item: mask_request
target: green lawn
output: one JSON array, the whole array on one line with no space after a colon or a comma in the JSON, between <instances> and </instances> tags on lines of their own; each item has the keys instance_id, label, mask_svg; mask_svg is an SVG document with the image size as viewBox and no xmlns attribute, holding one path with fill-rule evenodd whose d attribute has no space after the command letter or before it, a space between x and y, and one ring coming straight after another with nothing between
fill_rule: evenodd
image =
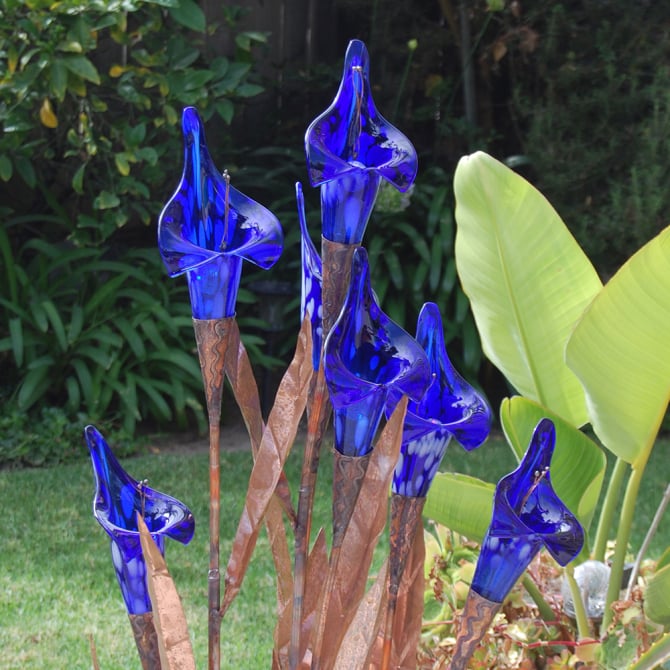
<instances>
[{"instance_id":1,"label":"green lawn","mask_svg":"<svg viewBox=\"0 0 670 670\"><path fill-rule=\"evenodd\" d=\"M90 464L86 462L40 470L0 471L0 505L4 521L0 543L0 645L3 669L73 670L90 668L89 637L94 640L102 670L140 668L125 611L112 569L106 535L91 516L93 480ZM206 668L206 622L208 545L207 528L207 454L162 454L126 459L123 464L135 478L149 478L151 486L176 496L192 508L198 524L193 542L186 547L170 541L165 555L186 609L198 668ZM262 534L241 593L224 620L222 631L222 667L252 670L269 667L274 619L274 590L273 569L266 536ZM226 561L239 516L251 464L249 452L222 453L222 564ZM477 451L467 454L455 444L450 447L445 464L447 468L493 480L515 467L510 449L499 440L492 440ZM634 546L639 546L670 476L669 442L658 444L645 478L633 540ZM317 496L316 525L328 524L330 500L330 460L325 452ZM670 528L670 519L664 519L650 553L657 557L666 546ZM290 481L296 482L300 466L298 453L290 458L287 470Z\"/></svg>"}]
</instances>

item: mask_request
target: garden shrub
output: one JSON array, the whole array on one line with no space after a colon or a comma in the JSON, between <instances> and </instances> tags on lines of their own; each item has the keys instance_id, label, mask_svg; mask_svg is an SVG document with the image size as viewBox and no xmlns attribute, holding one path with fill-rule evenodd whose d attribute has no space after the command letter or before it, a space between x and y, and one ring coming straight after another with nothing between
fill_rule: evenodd
<instances>
[{"instance_id":1,"label":"garden shrub","mask_svg":"<svg viewBox=\"0 0 670 670\"><path fill-rule=\"evenodd\" d=\"M201 405L202 384L197 359L191 355L194 341L185 283L167 279L154 243L156 217L178 181L182 158L181 108L195 104L204 118L228 127L243 101L263 90L253 79L253 48L267 37L255 32L236 33L234 56L215 56L206 49L206 35L221 29L235 32L234 18L240 15L230 7L227 26L207 25L202 11L194 0L107 0L58 2L0 0L0 198L3 204L0 210L0 366L3 370L4 403L21 412L37 413L41 406L62 406L71 418L82 412L92 421L115 418L131 433L138 421L184 426L204 421Z\"/></svg>"}]
</instances>

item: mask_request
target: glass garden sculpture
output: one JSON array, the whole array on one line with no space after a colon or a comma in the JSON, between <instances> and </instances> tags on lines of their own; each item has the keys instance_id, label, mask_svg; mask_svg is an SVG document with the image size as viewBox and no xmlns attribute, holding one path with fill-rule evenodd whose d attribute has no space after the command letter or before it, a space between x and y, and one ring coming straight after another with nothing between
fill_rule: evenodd
<instances>
[{"instance_id":1,"label":"glass garden sculpture","mask_svg":"<svg viewBox=\"0 0 670 670\"><path fill-rule=\"evenodd\" d=\"M315 371L319 369L323 338L322 278L323 274L321 259L309 235L305 213L304 198L301 183L296 183L296 197L301 236L301 307L300 312L301 322L308 314L311 322L312 332L313 366Z\"/></svg>"},{"instance_id":2,"label":"glass garden sculpture","mask_svg":"<svg viewBox=\"0 0 670 670\"><path fill-rule=\"evenodd\" d=\"M233 316L241 274L242 259L246 259L264 269L271 268L282 252L283 236L279 222L271 212L233 188L226 173L222 174L215 166L206 144L203 126L197 111L190 106L183 110L182 127L184 142L184 166L181 180L175 193L165 206L159 218L158 231L159 250L171 277L187 274L193 315L197 319L211 319Z\"/></svg>"},{"instance_id":3,"label":"glass garden sculpture","mask_svg":"<svg viewBox=\"0 0 670 670\"><path fill-rule=\"evenodd\" d=\"M506 596L540 549L545 547L560 565L565 566L580 553L584 540L584 531L576 518L554 492L550 477L550 464L554 449L556 436L554 423L545 417L536 426L527 451L517 469L500 480L495 491L492 520L483 541L474 576L462 616L451 670L464 670L474 649L485 633Z\"/></svg>"},{"instance_id":4,"label":"glass garden sculpture","mask_svg":"<svg viewBox=\"0 0 670 670\"><path fill-rule=\"evenodd\" d=\"M437 471L452 436L468 451L481 445L489 435L492 419L491 410L484 398L470 385L461 376L452 365L446 351L439 309L435 303L425 303L418 317L416 340L424 349L428 357L433 378L429 387L421 399L409 402L403 429L403 438L400 457L394 473L392 492L403 496L424 498Z\"/></svg>"},{"instance_id":5,"label":"glass garden sculpture","mask_svg":"<svg viewBox=\"0 0 670 670\"><path fill-rule=\"evenodd\" d=\"M323 368L333 410L334 433L333 500L333 534L329 573L323 597L327 602L333 589L342 543L365 478L375 435L392 391L397 402L401 396L406 395L416 400L420 399L430 382L429 362L424 351L414 339L382 312L372 291L367 254L364 248L360 247L353 252L350 283L340 315L324 343ZM319 630L315 643L313 668L320 668L323 630Z\"/></svg>"},{"instance_id":6,"label":"glass garden sculpture","mask_svg":"<svg viewBox=\"0 0 670 670\"><path fill-rule=\"evenodd\" d=\"M170 276L187 275L196 339L207 403L210 445L210 562L208 575L210 616L210 668L218 668L220 664L220 615L221 597L219 520L220 512L220 421L224 374L230 379L236 398L243 395L252 404L244 408L256 417L255 381L245 365L245 375L239 375L239 356L246 365L246 353L241 345L235 315L235 307L243 260L248 260L264 269L270 268L280 256L283 244L283 234L279 222L271 212L233 188L226 172L222 174L215 166L207 147L201 119L194 108L188 107L183 111L184 167L177 189L160 214L158 225L158 243L160 252ZM229 349L236 359L234 364L227 361Z\"/></svg>"},{"instance_id":7,"label":"glass garden sculpture","mask_svg":"<svg viewBox=\"0 0 670 670\"><path fill-rule=\"evenodd\" d=\"M345 457L365 457L372 448L372 441L389 398L404 394L417 401L421 399L431 380L428 360L424 351L413 338L384 314L378 304L371 288L369 267L366 250L361 247L354 251L350 285L341 314L327 338L324 357L325 374L334 414L335 449Z\"/></svg>"},{"instance_id":8,"label":"glass garden sculpture","mask_svg":"<svg viewBox=\"0 0 670 670\"><path fill-rule=\"evenodd\" d=\"M432 375L430 386L420 400L409 401L405 417L400 453L393 477L391 503L390 550L387 610L384 637L384 658L381 667L388 667L393 636L394 618L400 584L418 530L422 528L421 517L426 495L445 453L452 435L468 451L481 445L489 435L492 419L491 410L484 398L462 378L452 365L446 351L440 314L436 303L425 303L418 317L416 339L426 352ZM386 409L390 417L393 401Z\"/></svg>"},{"instance_id":9,"label":"glass garden sculpture","mask_svg":"<svg viewBox=\"0 0 670 670\"><path fill-rule=\"evenodd\" d=\"M369 57L364 42L352 40L347 49L340 86L332 105L311 123L306 132L305 143L309 175L312 186L321 186L322 220L322 233L327 240L347 244L360 244L383 178L401 191L406 191L412 184L417 172L417 153L408 138L382 117L374 106L369 79Z\"/></svg>"},{"instance_id":10,"label":"glass garden sculpture","mask_svg":"<svg viewBox=\"0 0 670 670\"><path fill-rule=\"evenodd\" d=\"M160 668L151 604L146 579L146 567L140 544L137 515L141 515L161 553L164 552L165 537L169 537L187 545L193 537L195 525L193 516L185 505L171 496L161 493L134 479L122 468L104 438L94 426L90 425L85 428L84 433L92 462L96 488L93 504L93 514L111 539L111 549L113 565L128 613L144 668Z\"/></svg>"}]
</instances>

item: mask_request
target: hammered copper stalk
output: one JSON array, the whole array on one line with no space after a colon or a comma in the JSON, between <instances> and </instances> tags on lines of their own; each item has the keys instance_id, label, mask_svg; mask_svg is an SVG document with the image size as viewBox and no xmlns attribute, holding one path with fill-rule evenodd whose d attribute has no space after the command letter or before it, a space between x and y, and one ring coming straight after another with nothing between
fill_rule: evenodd
<instances>
[{"instance_id":1,"label":"hammered copper stalk","mask_svg":"<svg viewBox=\"0 0 670 670\"><path fill-rule=\"evenodd\" d=\"M208 581L208 648L209 670L218 670L220 666L220 632L221 618L219 613L221 592L220 558L220 429L221 407L226 353L228 345L228 334L233 317L219 319L193 320L207 406L209 429L209 537L210 543Z\"/></svg>"},{"instance_id":2,"label":"hammered copper stalk","mask_svg":"<svg viewBox=\"0 0 670 670\"><path fill-rule=\"evenodd\" d=\"M382 654L381 670L389 670L391 663L394 621L400 585L416 534L422 526L421 516L426 497L411 497L393 494L391 500L390 552L387 606L384 628L384 640Z\"/></svg>"},{"instance_id":3,"label":"hammered copper stalk","mask_svg":"<svg viewBox=\"0 0 670 670\"><path fill-rule=\"evenodd\" d=\"M449 666L449 670L467 670L468 663L475 649L486 633L502 603L492 602L470 589L460 620L458 635L456 641L455 651Z\"/></svg>"},{"instance_id":4,"label":"hammered copper stalk","mask_svg":"<svg viewBox=\"0 0 670 670\"><path fill-rule=\"evenodd\" d=\"M161 670L161 664L159 654L156 630L155 630L152 611L141 614L129 614L130 622L137 648L143 670Z\"/></svg>"},{"instance_id":5,"label":"hammered copper stalk","mask_svg":"<svg viewBox=\"0 0 670 670\"><path fill-rule=\"evenodd\" d=\"M297 669L301 650L301 632L303 625L303 607L307 554L311 530L311 519L321 445L332 410L323 372L323 359L314 378L310 390L310 401L307 408L308 418L308 429L302 467L295 532L294 587L291 641L289 651L289 668L293 670ZM323 341L326 338L342 307L350 279L352 256L358 245L336 243L322 237L322 313Z\"/></svg>"}]
</instances>

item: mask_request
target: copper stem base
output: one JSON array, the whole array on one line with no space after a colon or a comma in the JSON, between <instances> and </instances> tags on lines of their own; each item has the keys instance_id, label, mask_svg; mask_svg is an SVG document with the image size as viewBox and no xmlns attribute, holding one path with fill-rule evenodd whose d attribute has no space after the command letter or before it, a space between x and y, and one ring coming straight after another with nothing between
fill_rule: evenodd
<instances>
[{"instance_id":1,"label":"copper stem base","mask_svg":"<svg viewBox=\"0 0 670 670\"><path fill-rule=\"evenodd\" d=\"M455 652L450 665L450 670L466 670L469 661L475 649L487 631L502 604L491 601L479 595L471 589L468 595L460 620L459 631L456 642Z\"/></svg>"},{"instance_id":2,"label":"copper stem base","mask_svg":"<svg viewBox=\"0 0 670 670\"><path fill-rule=\"evenodd\" d=\"M390 548L387 608L383 633L384 641L381 670L389 670L391 662L392 643L395 614L400 586L407 561L411 551L415 535L422 526L421 516L426 498L409 497L393 494L391 500Z\"/></svg>"},{"instance_id":3,"label":"copper stem base","mask_svg":"<svg viewBox=\"0 0 670 670\"><path fill-rule=\"evenodd\" d=\"M143 614L130 614L129 618L141 663L143 670L161 670L161 664L158 645L157 634L154 625L152 612L148 612Z\"/></svg>"},{"instance_id":4,"label":"copper stem base","mask_svg":"<svg viewBox=\"0 0 670 670\"><path fill-rule=\"evenodd\" d=\"M231 323L235 317L218 319L193 320L207 406L209 425L209 483L210 489L209 512L209 533L210 543L208 581L208 607L209 611L208 632L208 646L209 670L220 670L220 634L221 618L219 613L221 594L220 561L220 538L219 534L220 520L220 429L221 407L226 357Z\"/></svg>"}]
</instances>

